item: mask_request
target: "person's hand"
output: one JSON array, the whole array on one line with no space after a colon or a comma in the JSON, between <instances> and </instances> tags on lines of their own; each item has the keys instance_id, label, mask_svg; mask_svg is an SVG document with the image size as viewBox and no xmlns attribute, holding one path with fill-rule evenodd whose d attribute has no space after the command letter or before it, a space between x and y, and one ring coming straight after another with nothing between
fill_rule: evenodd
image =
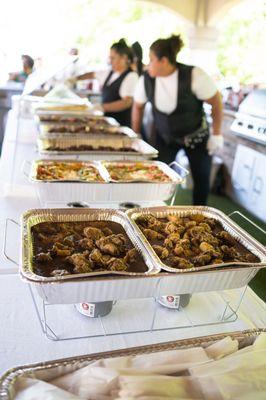
<instances>
[{"instance_id":1,"label":"person's hand","mask_svg":"<svg viewBox=\"0 0 266 400\"><path fill-rule=\"evenodd\" d=\"M222 135L221 134L217 135L215 135L211 134L208 140L207 144L207 148L209 155L213 155L218 152L218 151L223 149L224 139Z\"/></svg>"}]
</instances>

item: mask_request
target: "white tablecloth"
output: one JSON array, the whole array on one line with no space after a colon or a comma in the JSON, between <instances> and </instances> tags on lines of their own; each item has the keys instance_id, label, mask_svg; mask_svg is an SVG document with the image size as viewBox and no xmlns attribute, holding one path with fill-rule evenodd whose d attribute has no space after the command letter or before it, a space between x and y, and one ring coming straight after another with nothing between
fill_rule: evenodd
<instances>
[{"instance_id":1,"label":"white tablecloth","mask_svg":"<svg viewBox=\"0 0 266 400\"><path fill-rule=\"evenodd\" d=\"M0 252L0 374L14 366L78 355L129 347L221 332L226 332L266 326L266 314L265 305L249 287L246 292L238 314L238 321L225 324L187 328L175 330L132 334L66 341L51 341L46 338L41 330L27 284L21 281L18 272L17 266L5 258ZM5 219L9 218L19 221L21 213L31 208L40 207L34 190L24 177L21 171L21 167L24 160L30 160L38 157L34 147L36 128L33 122L29 120L24 121L23 128L19 133L16 144L14 133L16 127L14 113L10 112L7 127L0 167L0 172L2 192L0 199L0 242L4 243L4 233ZM121 302L114 306L111 314L106 317L106 325L115 330L121 331L129 329L133 326L146 328L152 307L159 307L159 323L169 326L173 321L177 324L183 324L182 315L177 311L169 311L153 304L153 300L145 300ZM84 323L93 333L97 320L88 320L82 316L71 306L61 312L55 305L49 309L49 317L52 323L57 324L57 329L67 333L73 326L76 334L78 330L80 321L80 328L84 334ZM206 307L202 307L195 294L188 307L189 311L197 315L198 320L206 318L212 319L212 312L215 313L214 306L219 300L219 294L208 294L204 300ZM8 227L7 254L18 261L20 247L19 228L10 223ZM232 291L227 295L233 300L237 298L239 291ZM27 135L23 136L23 129L27 129Z\"/></svg>"}]
</instances>

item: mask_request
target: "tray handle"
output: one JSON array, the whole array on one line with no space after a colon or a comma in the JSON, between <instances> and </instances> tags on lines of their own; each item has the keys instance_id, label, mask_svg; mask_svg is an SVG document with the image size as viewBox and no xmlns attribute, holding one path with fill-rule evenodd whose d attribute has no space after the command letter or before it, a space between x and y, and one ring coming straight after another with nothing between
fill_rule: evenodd
<instances>
[{"instance_id":1,"label":"tray handle","mask_svg":"<svg viewBox=\"0 0 266 400\"><path fill-rule=\"evenodd\" d=\"M24 160L23 164L22 165L22 169L21 167L22 172L26 178L29 178L30 170L31 166L31 162L27 160ZM13 222L15 222L14 220Z\"/></svg>"},{"instance_id":2,"label":"tray handle","mask_svg":"<svg viewBox=\"0 0 266 400\"><path fill-rule=\"evenodd\" d=\"M177 168L178 172L182 179L185 179L186 177L189 173L189 171L185 168L179 164L175 161L174 161L169 164L169 167L172 168L173 166Z\"/></svg>"},{"instance_id":3,"label":"tray handle","mask_svg":"<svg viewBox=\"0 0 266 400\"><path fill-rule=\"evenodd\" d=\"M265 235L266 233L266 231L262 229L262 228L252 221L247 217L239 211L235 210L237 211L234 211L229 214L228 213L228 217L230 217L230 219L233 215L237 215L236 214L240 216L256 228L260 231Z\"/></svg>"},{"instance_id":4,"label":"tray handle","mask_svg":"<svg viewBox=\"0 0 266 400\"><path fill-rule=\"evenodd\" d=\"M7 259L18 266L19 266L19 262L18 262L8 255L7 248L7 234L9 222L14 224L20 227L20 224L16 221L12 219L8 218L7 218L5 222L4 238L4 242L3 251L4 255L6 258Z\"/></svg>"}]
</instances>

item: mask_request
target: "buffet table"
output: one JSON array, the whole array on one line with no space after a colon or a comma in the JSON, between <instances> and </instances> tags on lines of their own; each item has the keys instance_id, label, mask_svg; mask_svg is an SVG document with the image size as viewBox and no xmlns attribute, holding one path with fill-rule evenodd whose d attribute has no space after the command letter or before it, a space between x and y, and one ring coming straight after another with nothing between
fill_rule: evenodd
<instances>
[{"instance_id":1,"label":"buffet table","mask_svg":"<svg viewBox=\"0 0 266 400\"><path fill-rule=\"evenodd\" d=\"M265 305L249 287L246 291L238 311L238 319L234 322L212 325L192 326L181 329L147 332L147 321L154 306L158 308L159 318L166 326L175 323L181 323L179 312L166 309L155 303L153 299L125 300L117 303L113 309L114 316L110 321L110 332L120 332L121 334L76 340L58 341L48 340L42 331L28 286L19 278L17 265L7 260L1 251L0 258L0 294L1 316L0 343L0 375L13 366L73 356L130 347L222 332L228 332L266 326L266 310ZM22 172L22 165L24 161L39 158L36 149L36 127L34 121L30 119L23 119L17 127L17 118L14 111L10 111L8 118L0 165L1 188L0 207L0 242L5 243L5 227L7 218L20 222L21 213L32 208L40 208L40 204L34 189ZM87 319L74 310L74 305L68 305L66 309L59 309L55 306L50 308L50 318L55 322L62 321L61 330L67 330L74 325L77 332L80 323L83 330L88 326L88 330L97 330L98 320ZM212 309L219 300L219 293L210 292L204 295L204 303L207 307L199 307L197 294L193 295L189 306L191 311L196 310L199 319L211 318ZM6 237L6 252L9 257L18 262L19 257L20 239L19 227L9 222ZM242 289L228 291L227 299L238 299L243 291ZM133 324L146 331L133 334L122 333L131 329ZM105 318L110 318L111 314Z\"/></svg>"}]
</instances>

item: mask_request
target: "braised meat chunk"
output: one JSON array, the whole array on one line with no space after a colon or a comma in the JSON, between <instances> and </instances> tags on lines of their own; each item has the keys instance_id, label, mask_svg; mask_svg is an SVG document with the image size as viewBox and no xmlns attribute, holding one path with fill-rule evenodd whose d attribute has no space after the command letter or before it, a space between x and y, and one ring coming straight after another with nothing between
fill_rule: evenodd
<instances>
[{"instance_id":1,"label":"braised meat chunk","mask_svg":"<svg viewBox=\"0 0 266 400\"><path fill-rule=\"evenodd\" d=\"M157 245L154 245L153 248L157 255L162 259L164 259L168 257L169 255L169 251L165 248L161 246Z\"/></svg>"},{"instance_id":2,"label":"braised meat chunk","mask_svg":"<svg viewBox=\"0 0 266 400\"><path fill-rule=\"evenodd\" d=\"M113 271L125 271L127 269L127 265L124 260L117 258L111 258L108 262L107 264L110 270Z\"/></svg>"},{"instance_id":3,"label":"braised meat chunk","mask_svg":"<svg viewBox=\"0 0 266 400\"><path fill-rule=\"evenodd\" d=\"M92 227L86 227L84 230L84 235L88 238L93 240L97 240L104 236L104 233L100 229Z\"/></svg>"},{"instance_id":4,"label":"braised meat chunk","mask_svg":"<svg viewBox=\"0 0 266 400\"><path fill-rule=\"evenodd\" d=\"M155 252L164 264L174 268L183 269L213 265L231 262L258 262L259 260L256 256L249 251L223 228L221 224L213 218L209 218L202 214L194 214L183 216L176 214L169 214L163 218L158 218L154 215L150 214L144 214L137 217L135 221L153 248Z\"/></svg>"},{"instance_id":5,"label":"braised meat chunk","mask_svg":"<svg viewBox=\"0 0 266 400\"><path fill-rule=\"evenodd\" d=\"M156 231L151 229L143 229L143 232L145 236L148 240L151 239L149 240L154 240L159 239L157 240L164 239L164 236Z\"/></svg>"},{"instance_id":6,"label":"braised meat chunk","mask_svg":"<svg viewBox=\"0 0 266 400\"><path fill-rule=\"evenodd\" d=\"M118 256L125 252L125 239L123 235L119 234L117 235L112 235L105 237L102 238L97 241L96 242L97 247L104 253L109 254L113 256Z\"/></svg>"},{"instance_id":7,"label":"braised meat chunk","mask_svg":"<svg viewBox=\"0 0 266 400\"><path fill-rule=\"evenodd\" d=\"M93 264L86 258L84 254L80 253L76 253L69 257L65 260L74 265L74 272L78 273L82 273L91 272L93 269Z\"/></svg>"},{"instance_id":8,"label":"braised meat chunk","mask_svg":"<svg viewBox=\"0 0 266 400\"><path fill-rule=\"evenodd\" d=\"M110 221L91 221L87 222L60 222L40 223L32 227L33 247L33 270L36 274L49 277L50 276L56 277L74 274L81 274L102 271L111 272L115 271L146 272L147 268L141 255L133 245L122 226L116 222Z\"/></svg>"},{"instance_id":9,"label":"braised meat chunk","mask_svg":"<svg viewBox=\"0 0 266 400\"><path fill-rule=\"evenodd\" d=\"M52 258L49 252L45 253L41 253L37 254L35 258L36 258L36 261L41 262L45 262L52 261Z\"/></svg>"}]
</instances>

